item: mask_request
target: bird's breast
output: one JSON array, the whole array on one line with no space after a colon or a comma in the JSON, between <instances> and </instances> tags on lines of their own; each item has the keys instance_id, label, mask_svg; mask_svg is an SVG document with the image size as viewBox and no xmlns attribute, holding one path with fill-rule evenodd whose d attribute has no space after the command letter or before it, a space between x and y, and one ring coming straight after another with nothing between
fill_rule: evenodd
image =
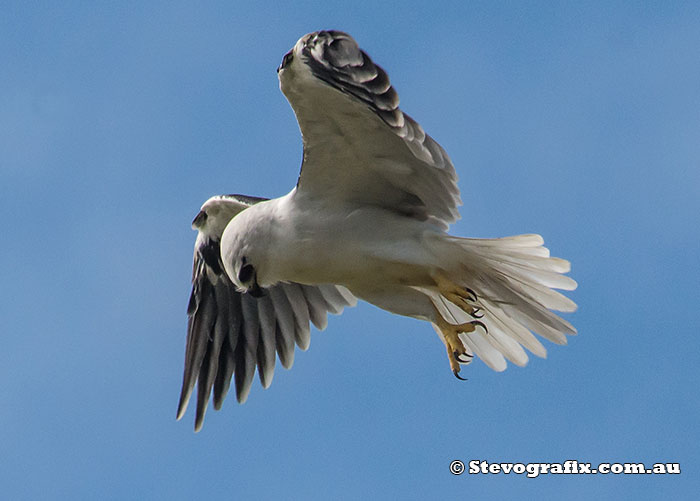
<instances>
[{"instance_id":1,"label":"bird's breast","mask_svg":"<svg viewBox=\"0 0 700 501\"><path fill-rule=\"evenodd\" d=\"M285 212L284 220L279 221L272 242L269 281L289 281L310 284L341 284L350 287L359 283L364 286L373 284L400 283L420 281L416 274L424 274L425 265L431 260L422 244L425 228L415 221L377 208L367 207L344 209L321 207L295 207Z\"/></svg>"}]
</instances>

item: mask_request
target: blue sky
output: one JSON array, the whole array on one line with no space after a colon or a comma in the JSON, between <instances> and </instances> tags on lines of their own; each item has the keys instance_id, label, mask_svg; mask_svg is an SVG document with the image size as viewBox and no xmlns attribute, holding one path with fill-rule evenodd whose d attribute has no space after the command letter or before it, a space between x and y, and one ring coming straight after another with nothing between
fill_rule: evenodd
<instances>
[{"instance_id":1,"label":"blue sky","mask_svg":"<svg viewBox=\"0 0 700 501\"><path fill-rule=\"evenodd\" d=\"M4 2L0 28L0 206L5 224L0 250L0 313L4 346L0 353L0 402L1 486L5 498L289 498L425 497L623 499L696 496L698 488L698 348L697 305L700 298L700 7L694 2L510 2L299 2L281 5L223 2L44 3ZM203 431L194 435L192 411L180 423L174 420L182 370L193 239L190 222L209 195L232 192L271 197L286 194L297 179L302 148L294 115L278 89L275 68L300 35L325 27L346 30L390 74L405 110L447 149L457 167L465 206L452 234L489 237L540 232L555 255L570 259L580 288L571 295L580 311L568 317L580 331L565 348L548 343L549 357L497 374L478 362L466 369L469 382L457 382L448 369L442 345L428 324L394 316L365 304L330 319L328 330L313 334L310 351L297 354L293 371L278 367L272 387L263 391L257 380L245 406L228 399L220 412L209 411ZM447 464L454 459L499 462L681 462L681 476L580 476L450 475Z\"/></svg>"}]
</instances>

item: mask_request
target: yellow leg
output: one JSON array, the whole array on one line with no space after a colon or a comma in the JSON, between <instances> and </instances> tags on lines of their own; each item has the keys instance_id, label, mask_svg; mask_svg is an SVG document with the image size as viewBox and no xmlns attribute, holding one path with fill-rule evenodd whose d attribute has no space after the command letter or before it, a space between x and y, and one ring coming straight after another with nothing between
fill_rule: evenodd
<instances>
[{"instance_id":1,"label":"yellow leg","mask_svg":"<svg viewBox=\"0 0 700 501\"><path fill-rule=\"evenodd\" d=\"M459 363L468 361L473 355L469 354L459 337L459 333L467 333L475 331L476 327L481 327L486 330L486 326L481 322L477 320L460 324L451 324L445 320L435 307L436 319L436 324L440 330L444 338L451 369L453 373L457 378L462 379L458 374L461 368Z\"/></svg>"},{"instance_id":2,"label":"yellow leg","mask_svg":"<svg viewBox=\"0 0 700 501\"><path fill-rule=\"evenodd\" d=\"M466 313L474 318L480 318L484 315L479 315L480 308L474 304L478 299L475 293L471 289L457 285L443 274L439 271L432 276L441 295L464 311Z\"/></svg>"}]
</instances>

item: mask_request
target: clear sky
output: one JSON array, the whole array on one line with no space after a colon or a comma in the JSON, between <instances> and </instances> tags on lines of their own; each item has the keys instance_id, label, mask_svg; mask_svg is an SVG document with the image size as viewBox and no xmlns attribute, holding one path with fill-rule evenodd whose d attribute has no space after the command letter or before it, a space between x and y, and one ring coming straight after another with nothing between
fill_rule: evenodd
<instances>
[{"instance_id":1,"label":"clear sky","mask_svg":"<svg viewBox=\"0 0 700 501\"><path fill-rule=\"evenodd\" d=\"M4 223L0 248L0 313L3 348L0 352L0 483L4 499L377 498L499 498L639 499L696 497L700 484L698 475L700 240L700 9L697 2L400 2L225 2L9 2L3 2L0 28L0 208ZM579 289L571 294L580 311L568 317L580 332L566 347L546 343L550 356L496 374L479 361L462 371L469 381L459 382L450 373L443 347L429 324L390 315L364 303L330 320L327 331L313 333L310 351L298 352L291 372L278 367L272 386L263 391L257 379L245 406L229 398L220 412L209 411L202 433L194 434L192 409L180 423L174 420L181 379L194 232L189 227L202 202L215 193L237 193L273 197L287 193L296 182L302 147L295 119L278 86L275 70L285 52L306 32L330 28L348 31L389 74L401 98L401 106L447 149L457 167L464 202L454 235L489 237L531 232L542 233L553 254L570 259ZM675 476L451 475L447 467L452 459L498 462L680 462L683 474Z\"/></svg>"}]
</instances>

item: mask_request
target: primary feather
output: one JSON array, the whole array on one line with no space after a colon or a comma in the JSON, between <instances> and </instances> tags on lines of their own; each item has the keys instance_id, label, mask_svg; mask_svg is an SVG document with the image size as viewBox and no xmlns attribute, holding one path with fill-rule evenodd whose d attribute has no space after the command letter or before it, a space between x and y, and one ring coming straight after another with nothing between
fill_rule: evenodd
<instances>
[{"instance_id":1,"label":"primary feather","mask_svg":"<svg viewBox=\"0 0 700 501\"><path fill-rule=\"evenodd\" d=\"M313 323L322 330L326 324L326 312L340 314L344 307L354 305L356 300L347 290L331 284L318 287L289 283L279 284L268 289L268 294L260 298L255 298L238 290L225 272L220 253L220 240L225 227L235 216L265 199L240 195L223 195L210 198L203 206L192 225L199 231L195 244L191 294L188 310L189 319L182 389L177 414L178 420L184 415L193 390L197 384L195 430L201 429L209 399L213 393L215 409L220 408L233 380L238 401L245 402L249 394L256 369L263 387L267 388L272 382L277 355L285 369L293 365L295 342L305 351L310 343L309 310L313 310Z\"/></svg>"}]
</instances>

